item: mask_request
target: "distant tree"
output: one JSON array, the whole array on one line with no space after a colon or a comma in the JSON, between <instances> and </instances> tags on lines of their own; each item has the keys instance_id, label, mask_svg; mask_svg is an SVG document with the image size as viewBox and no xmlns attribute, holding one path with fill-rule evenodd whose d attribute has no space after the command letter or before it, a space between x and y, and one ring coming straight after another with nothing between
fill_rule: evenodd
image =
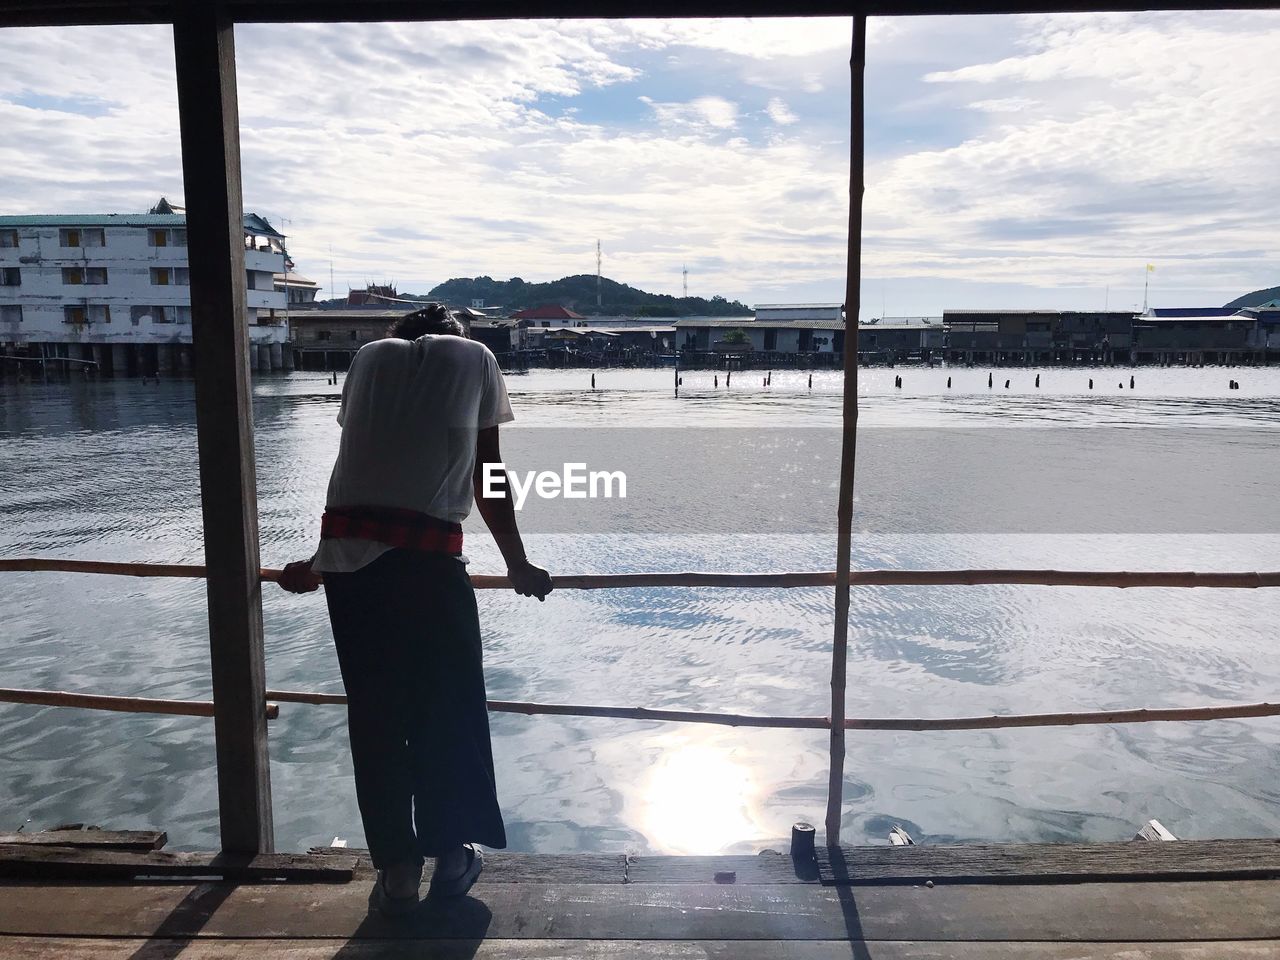
<instances>
[{"instance_id":1,"label":"distant tree","mask_svg":"<svg viewBox=\"0 0 1280 960\"><path fill-rule=\"evenodd\" d=\"M722 338L723 342L729 344L744 344L749 342L749 338L745 331L739 328L728 331Z\"/></svg>"}]
</instances>

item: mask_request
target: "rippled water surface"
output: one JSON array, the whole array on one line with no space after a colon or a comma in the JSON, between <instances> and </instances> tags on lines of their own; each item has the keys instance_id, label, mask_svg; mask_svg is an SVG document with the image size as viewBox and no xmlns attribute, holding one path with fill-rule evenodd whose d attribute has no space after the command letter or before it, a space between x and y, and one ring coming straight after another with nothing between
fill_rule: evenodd
<instances>
[{"instance_id":1,"label":"rippled water surface","mask_svg":"<svg viewBox=\"0 0 1280 960\"><path fill-rule=\"evenodd\" d=\"M956 587L854 589L851 617L848 709L851 716L942 716L1276 700L1280 591ZM1262 720L943 733L849 733L845 788L845 839L880 843L894 822L923 839L1058 840L1127 838L1149 816L1187 837L1277 835L1280 721ZM782 844L796 819L823 820L828 750L824 733L494 714L492 721L500 791L512 849L544 851L750 851ZM489 692L494 699L628 705L767 714L825 715L829 707L830 590L631 590L554 593L544 605L495 591L480 592ZM22 384L0 382L0 555L201 563L201 527L191 384L121 382ZM868 370L861 376L861 427L1038 427L1055 457L1103 431L1166 444L1199 427L1243 428L1253 444L1280 426L1280 371L1139 369L1131 391L1128 370L1039 370L997 370L990 390L986 370ZM0 704L0 831L70 820L168 830L174 847L211 848L218 843L211 721ZM201 582L13 572L0 575L0 685L190 699L210 696L204 590ZM744 431L840 424L840 375L776 372L767 390L758 372L735 373L732 390L712 387L711 372L686 372L680 398L672 396L672 371L601 371L591 392L589 371L537 371L508 378L524 443L541 443L536 428L723 427ZM1187 533L859 534L855 566L1249 570L1277 568L1274 508L1262 508L1257 534ZM531 535L530 554L557 573L703 569L751 571L834 568L834 536L752 533L751 517L777 507L777 491L742 481L710 493L694 481L707 467L686 451L669 467L669 497L730 503L736 532L674 535L668 527ZM311 553L337 439L337 393L319 374L294 373L254 385L262 558L271 567ZM342 708L285 704L270 731L277 846L296 850L340 836L362 844ZM263 594L269 687L331 691L341 688L322 598L289 596L271 586ZM901 479L901 510L927 477L932 497L946 497L946 463L920 462ZM467 541L473 572L498 572L498 553L479 529ZM985 468L993 505L1017 467L995 456ZM1206 484L1204 498L1229 498L1270 476ZM1047 479L1042 493L1047 509L1066 494ZM1138 479L1125 495L1148 507Z\"/></svg>"}]
</instances>

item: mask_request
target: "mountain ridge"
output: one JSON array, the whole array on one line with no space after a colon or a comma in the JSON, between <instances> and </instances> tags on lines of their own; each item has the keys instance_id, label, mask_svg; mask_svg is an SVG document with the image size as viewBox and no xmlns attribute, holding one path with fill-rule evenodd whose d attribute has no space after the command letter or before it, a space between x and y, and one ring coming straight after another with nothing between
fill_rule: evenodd
<instances>
[{"instance_id":1,"label":"mountain ridge","mask_svg":"<svg viewBox=\"0 0 1280 960\"><path fill-rule=\"evenodd\" d=\"M545 305L560 305L585 316L613 316L620 315L665 317L688 316L751 316L753 312L748 305L716 295L710 298L682 297L651 293L607 278L601 278L599 286L600 300L597 304L597 279L595 275L579 274L544 283L530 283L517 276L504 281L485 276L470 278L454 278L437 285L422 299L445 300L459 306L469 305L473 300L483 300L486 306L500 307L510 311L534 308Z\"/></svg>"},{"instance_id":2,"label":"mountain ridge","mask_svg":"<svg viewBox=\"0 0 1280 960\"><path fill-rule=\"evenodd\" d=\"M1238 309L1256 306L1280 298L1280 286L1253 291L1238 298L1224 305L1224 308Z\"/></svg>"}]
</instances>

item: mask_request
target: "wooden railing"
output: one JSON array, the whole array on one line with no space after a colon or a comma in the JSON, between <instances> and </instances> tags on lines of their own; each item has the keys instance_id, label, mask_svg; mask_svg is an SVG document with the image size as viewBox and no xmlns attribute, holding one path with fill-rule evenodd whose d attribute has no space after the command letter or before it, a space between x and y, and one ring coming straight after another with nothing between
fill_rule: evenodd
<instances>
[{"instance_id":1,"label":"wooden railing","mask_svg":"<svg viewBox=\"0 0 1280 960\"><path fill-rule=\"evenodd\" d=\"M1020 585L1131 588L1219 588L1250 589L1280 586L1280 572L1100 571L1035 569L877 569L850 571L849 580L853 586L941 586ZM555 590L582 590L667 587L774 588L834 587L838 574L828 571L764 573L676 572L558 575L554 579ZM0 558L0 572L25 572L48 571L147 577L203 579L207 574L204 565L87 561L53 558ZM509 579L498 575L473 575L470 580L476 589L510 589ZM278 582L282 570L262 567L259 578L264 582Z\"/></svg>"},{"instance_id":2,"label":"wooden railing","mask_svg":"<svg viewBox=\"0 0 1280 960\"><path fill-rule=\"evenodd\" d=\"M1280 586L1280 572L1105 571L1011 570L878 570L851 571L849 579L853 586L1025 585L1128 588L1201 588L1252 589ZM839 718L840 730L944 731L1250 718L1280 715L1280 704L1267 703L940 718ZM833 588L837 574L826 571L768 573L651 572L622 574L557 576L554 581L555 590L633 589L638 588ZM715 724L739 727L833 730L832 716L772 716L605 705L554 704L490 700L487 705L493 712ZM128 712L213 716L213 701L183 701L0 687L0 701ZM0 558L0 572L56 572L199 579L206 574L202 565L133 563L42 558ZM321 705L344 705L347 699L342 694L267 689L267 718L277 717L279 702ZM471 578L476 589L502 589L511 587L505 576L477 575ZM260 573L262 582L277 582L282 570L264 567Z\"/></svg>"}]
</instances>

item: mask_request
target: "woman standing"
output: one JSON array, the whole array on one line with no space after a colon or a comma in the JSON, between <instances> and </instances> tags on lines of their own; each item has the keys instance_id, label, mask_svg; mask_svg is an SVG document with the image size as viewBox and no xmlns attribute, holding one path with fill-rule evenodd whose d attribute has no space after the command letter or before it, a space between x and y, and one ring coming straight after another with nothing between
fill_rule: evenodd
<instances>
[{"instance_id":1,"label":"woman standing","mask_svg":"<svg viewBox=\"0 0 1280 960\"><path fill-rule=\"evenodd\" d=\"M515 591L542 600L552 589L550 575L527 560L507 489L488 499L481 495L484 464L501 462L498 426L514 418L498 363L485 345L467 339L462 325L439 303L400 318L387 337L359 349L346 376L338 419L343 431L322 520L320 546L312 560L289 563L280 582L287 591L309 592L323 580L348 706L348 721L358 800L371 857L378 872L374 901L387 912L405 912L417 904L424 856L437 860L428 895L440 897L466 894L484 864L477 843L501 849L507 841L496 794L476 601L462 554L462 523L476 502L503 556Z\"/></svg>"}]
</instances>

